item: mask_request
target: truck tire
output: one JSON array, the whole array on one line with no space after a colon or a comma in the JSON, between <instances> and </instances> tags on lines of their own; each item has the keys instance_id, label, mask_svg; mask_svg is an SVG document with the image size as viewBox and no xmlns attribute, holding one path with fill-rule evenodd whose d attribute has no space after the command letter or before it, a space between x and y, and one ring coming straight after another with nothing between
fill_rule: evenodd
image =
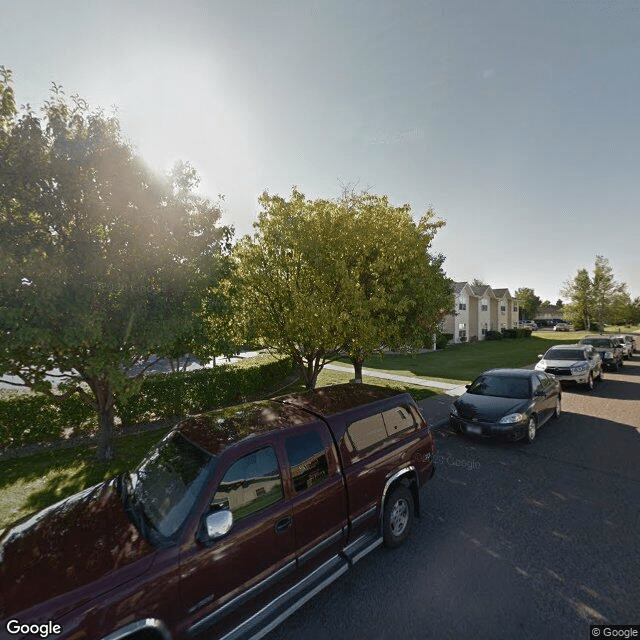
<instances>
[{"instance_id":1,"label":"truck tire","mask_svg":"<svg viewBox=\"0 0 640 640\"><path fill-rule=\"evenodd\" d=\"M383 521L383 538L385 546L389 548L396 548L405 540L409 533L412 524L413 516L413 498L409 489L402 485L399 485L390 492L385 502Z\"/></svg>"}]
</instances>

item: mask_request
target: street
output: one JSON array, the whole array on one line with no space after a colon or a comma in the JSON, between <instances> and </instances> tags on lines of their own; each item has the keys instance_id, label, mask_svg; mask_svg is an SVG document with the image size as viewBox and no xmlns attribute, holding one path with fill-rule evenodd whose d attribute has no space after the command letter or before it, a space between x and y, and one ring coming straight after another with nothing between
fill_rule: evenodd
<instances>
[{"instance_id":1,"label":"street","mask_svg":"<svg viewBox=\"0 0 640 640\"><path fill-rule=\"evenodd\" d=\"M563 415L541 428L533 445L464 438L445 429L437 433L437 474L422 490L422 517L415 521L411 537L395 552L381 548L363 559L355 568L308 603L266 637L270 640L328 638L334 640L420 638L589 638L589 624L640 624L640 357L637 353L618 373L607 373L591 395L582 389L566 388L563 395Z\"/></svg>"}]
</instances>

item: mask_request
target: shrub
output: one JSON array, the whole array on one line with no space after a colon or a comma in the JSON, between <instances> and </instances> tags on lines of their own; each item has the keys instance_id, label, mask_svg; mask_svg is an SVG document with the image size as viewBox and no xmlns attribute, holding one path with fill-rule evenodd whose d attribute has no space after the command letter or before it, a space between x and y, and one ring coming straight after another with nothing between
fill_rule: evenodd
<instances>
[{"instance_id":1,"label":"shrub","mask_svg":"<svg viewBox=\"0 0 640 640\"><path fill-rule=\"evenodd\" d=\"M501 340L503 337L502 332L490 330L486 332L485 339L488 340Z\"/></svg>"},{"instance_id":2,"label":"shrub","mask_svg":"<svg viewBox=\"0 0 640 640\"><path fill-rule=\"evenodd\" d=\"M258 396L266 389L273 388L291 373L293 369L291 360L287 358L276 360L269 358L250 361L233 365L222 365L207 369L169 374L159 374L147 376L142 383L139 393L129 398L116 401L116 413L124 425L128 425L157 420L167 420L224 406L233 405Z\"/></svg>"},{"instance_id":3,"label":"shrub","mask_svg":"<svg viewBox=\"0 0 640 640\"><path fill-rule=\"evenodd\" d=\"M515 329L516 333L516 338L529 338L531 337L532 331L528 329L523 328Z\"/></svg>"},{"instance_id":4,"label":"shrub","mask_svg":"<svg viewBox=\"0 0 640 640\"><path fill-rule=\"evenodd\" d=\"M7 447L17 447L31 444L56 441L65 436L76 436L91 432L96 426L97 419L94 410L77 394L71 395L58 403L48 396L41 394L19 394L0 399L0 449Z\"/></svg>"},{"instance_id":5,"label":"shrub","mask_svg":"<svg viewBox=\"0 0 640 640\"><path fill-rule=\"evenodd\" d=\"M436 348L440 350L445 348L453 338L453 334L449 333L438 333L436 337Z\"/></svg>"},{"instance_id":6,"label":"shrub","mask_svg":"<svg viewBox=\"0 0 640 640\"><path fill-rule=\"evenodd\" d=\"M503 338L511 339L515 339L517 336L517 330L515 329L509 329L503 328L501 331Z\"/></svg>"},{"instance_id":7,"label":"shrub","mask_svg":"<svg viewBox=\"0 0 640 640\"><path fill-rule=\"evenodd\" d=\"M292 362L287 358L277 360L269 357L253 359L244 363L180 373L150 375L143 380L138 394L116 402L115 413L121 419L123 426L155 420L166 420L259 397L266 390L273 390L293 371ZM83 435L93 432L97 427L97 417L95 411L76 393L57 403L45 394L12 394L0 399L0 449L56 441L64 437Z\"/></svg>"}]
</instances>

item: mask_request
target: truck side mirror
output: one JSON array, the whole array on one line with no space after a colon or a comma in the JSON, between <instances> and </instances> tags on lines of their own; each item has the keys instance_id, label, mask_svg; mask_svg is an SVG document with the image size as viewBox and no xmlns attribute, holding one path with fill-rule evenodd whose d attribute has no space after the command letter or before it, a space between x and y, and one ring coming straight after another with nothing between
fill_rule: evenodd
<instances>
[{"instance_id":1,"label":"truck side mirror","mask_svg":"<svg viewBox=\"0 0 640 640\"><path fill-rule=\"evenodd\" d=\"M208 514L205 519L198 539L205 544L210 543L226 535L231 529L233 525L233 516L230 510L224 509Z\"/></svg>"}]
</instances>

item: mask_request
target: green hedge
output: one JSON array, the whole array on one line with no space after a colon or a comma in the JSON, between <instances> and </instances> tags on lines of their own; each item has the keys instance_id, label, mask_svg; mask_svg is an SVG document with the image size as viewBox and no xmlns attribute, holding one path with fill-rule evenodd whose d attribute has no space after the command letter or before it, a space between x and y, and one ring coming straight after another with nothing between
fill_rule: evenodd
<instances>
[{"instance_id":1,"label":"green hedge","mask_svg":"<svg viewBox=\"0 0 640 640\"><path fill-rule=\"evenodd\" d=\"M139 393L127 399L116 401L115 413L124 426L158 420L166 420L223 406L231 405L258 397L266 392L275 390L282 381L293 372L292 362L288 358L277 360L270 357L260 357L241 363L182 373L149 375L144 379ZM59 404L44 394L12 395L0 398L0 450L32 444L53 442L65 437L83 435L93 432L97 427L97 414L78 394L70 396Z\"/></svg>"},{"instance_id":2,"label":"green hedge","mask_svg":"<svg viewBox=\"0 0 640 640\"><path fill-rule=\"evenodd\" d=\"M288 358L277 360L260 358L242 363L231 365L222 365L207 369L169 374L160 374L148 376L144 379L139 393L130 398L116 402L116 413L125 425L175 418L212 409L217 407L233 405L258 396L266 389L272 389L293 372L292 361Z\"/></svg>"},{"instance_id":3,"label":"green hedge","mask_svg":"<svg viewBox=\"0 0 640 640\"><path fill-rule=\"evenodd\" d=\"M72 395L59 404L55 402L48 396L41 394L25 394L21 395L13 395L0 399L0 449L58 440L65 436L74 436L86 434L94 430L97 423L97 417L95 413L78 394Z\"/></svg>"}]
</instances>

